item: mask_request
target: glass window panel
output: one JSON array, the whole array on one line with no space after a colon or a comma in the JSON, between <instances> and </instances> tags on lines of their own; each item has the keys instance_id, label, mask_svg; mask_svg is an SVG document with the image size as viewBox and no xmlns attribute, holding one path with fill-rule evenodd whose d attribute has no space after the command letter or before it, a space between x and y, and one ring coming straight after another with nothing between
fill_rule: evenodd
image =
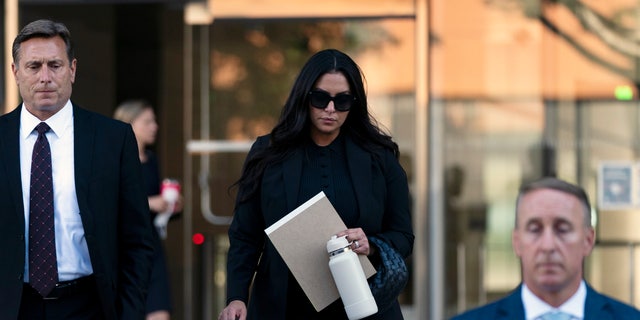
<instances>
[{"instance_id":1,"label":"glass window panel","mask_svg":"<svg viewBox=\"0 0 640 320\"><path fill-rule=\"evenodd\" d=\"M211 28L210 80L211 88L211 118L215 120L212 130L212 138L233 140L244 139L252 140L259 135L268 133L276 122L293 82L303 63L316 51L332 47L342 50L351 55L363 70L369 95L371 112L396 138L406 151L410 151L413 131L412 113L415 72L410 64L404 63L413 59L414 50L413 37L413 21L409 19L377 19L365 20L325 21L321 20L303 21L269 20L265 21L225 20L216 21Z\"/></svg>"},{"instance_id":2,"label":"glass window panel","mask_svg":"<svg viewBox=\"0 0 640 320\"><path fill-rule=\"evenodd\" d=\"M633 35L638 31L638 3L630 1L522 1L518 0L456 1L435 0L430 2L430 82L431 108L443 108L431 122L444 123L442 150L432 150L432 154L443 157L443 167L431 174L442 174L446 183L445 212L429 212L444 217L448 229L456 234L447 236L445 245L447 278L445 293L447 316L503 296L520 282L519 264L511 249L511 231L513 227L517 189L523 181L543 175L555 175L584 186L594 205L594 222L602 235L622 236L619 226L632 225L631 230L637 230L637 206L629 210L605 211L597 209L598 167L603 161L638 161L639 149L637 141L640 126L637 102L625 101L637 97L639 51ZM606 263L613 253L624 256L630 248L600 237L598 246L607 246L588 259L588 278L597 288L628 301L638 289L628 282L636 271L629 266L635 259L625 257L619 267ZM609 283L603 267L616 269L616 276ZM635 243L635 238L624 238L623 243Z\"/></svg>"}]
</instances>

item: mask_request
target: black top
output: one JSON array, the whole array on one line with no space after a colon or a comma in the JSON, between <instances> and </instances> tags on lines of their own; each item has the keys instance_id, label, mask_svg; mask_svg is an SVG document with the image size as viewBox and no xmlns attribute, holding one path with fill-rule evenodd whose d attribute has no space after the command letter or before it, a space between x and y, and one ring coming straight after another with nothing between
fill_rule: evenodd
<instances>
[{"instance_id":1,"label":"black top","mask_svg":"<svg viewBox=\"0 0 640 320\"><path fill-rule=\"evenodd\" d=\"M142 164L143 176L145 180L146 192L147 196L152 196L160 194L160 184L161 186L159 171L159 166L157 158L155 154L150 150L146 150L145 153L147 158L146 161L141 163Z\"/></svg>"},{"instance_id":2,"label":"black top","mask_svg":"<svg viewBox=\"0 0 640 320\"><path fill-rule=\"evenodd\" d=\"M154 237L154 241L155 253L149 283L145 312L150 313L156 311L163 310L172 311L171 292L168 269L162 240L159 235L157 230L154 226L152 230ZM147 197L152 196L159 195L161 191L161 182L158 159L155 153L148 149L145 152L147 157L146 161L141 163ZM151 210L149 217L152 224L156 213Z\"/></svg>"},{"instance_id":3,"label":"black top","mask_svg":"<svg viewBox=\"0 0 640 320\"><path fill-rule=\"evenodd\" d=\"M348 170L343 136L338 136L329 146L321 147L310 141L305 148L305 158L303 162L303 166L299 196L299 202L303 203L321 191L323 191L347 226L353 228L358 218L358 205L356 201L352 180ZM287 296L287 319L348 319L343 305L339 300L333 303L318 313L304 293L293 275L289 271L289 284Z\"/></svg>"}]
</instances>

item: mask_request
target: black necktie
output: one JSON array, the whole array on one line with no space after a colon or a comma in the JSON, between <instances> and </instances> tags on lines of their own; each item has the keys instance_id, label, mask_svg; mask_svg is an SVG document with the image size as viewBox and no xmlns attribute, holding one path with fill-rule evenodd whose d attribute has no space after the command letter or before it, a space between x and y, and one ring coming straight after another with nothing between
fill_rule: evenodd
<instances>
[{"instance_id":1,"label":"black necktie","mask_svg":"<svg viewBox=\"0 0 640 320\"><path fill-rule=\"evenodd\" d=\"M45 297L51 292L58 280L55 238L53 200L53 189L50 146L45 134L50 128L46 123L42 122L36 128L38 136L33 149L31 171L29 233L29 271L30 285Z\"/></svg>"}]
</instances>

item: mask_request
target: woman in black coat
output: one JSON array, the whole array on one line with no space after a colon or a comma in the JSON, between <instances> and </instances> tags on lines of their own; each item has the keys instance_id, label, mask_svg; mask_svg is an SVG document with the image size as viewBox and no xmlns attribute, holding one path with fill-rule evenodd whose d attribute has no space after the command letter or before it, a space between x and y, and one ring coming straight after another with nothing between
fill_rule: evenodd
<instances>
[{"instance_id":1,"label":"woman in black coat","mask_svg":"<svg viewBox=\"0 0 640 320\"><path fill-rule=\"evenodd\" d=\"M367 109L367 99L360 69L350 57L338 50L328 49L314 54L303 67L295 82L283 109L278 123L269 135L259 137L248 154L241 177L237 184L239 188L233 220L229 230L230 247L228 254L227 279L227 305L218 319L348 319L340 299L319 312L315 310L282 259L264 233L264 229L321 191L325 193L347 226L338 236L346 235L356 253L368 256L376 261L376 250L368 240L368 236L376 236L386 241L406 258L412 251L414 237L411 224L410 199L406 174L398 162L399 151L396 143L379 128ZM400 308L397 301L392 306L373 315L370 319L402 319Z\"/></svg>"}]
</instances>

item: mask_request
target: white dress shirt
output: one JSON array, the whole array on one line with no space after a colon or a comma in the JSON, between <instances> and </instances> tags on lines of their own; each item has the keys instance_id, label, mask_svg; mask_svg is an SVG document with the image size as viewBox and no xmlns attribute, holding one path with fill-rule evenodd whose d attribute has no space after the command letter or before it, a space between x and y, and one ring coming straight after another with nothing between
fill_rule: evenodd
<instances>
[{"instance_id":1,"label":"white dress shirt","mask_svg":"<svg viewBox=\"0 0 640 320\"><path fill-rule=\"evenodd\" d=\"M537 320L544 314L551 311L561 311L571 315L573 320L584 320L584 306L585 304L587 291L585 282L582 280L578 289L567 301L557 308L555 308L545 302L538 297L523 283L521 293L525 314L525 319L530 320Z\"/></svg>"},{"instance_id":2,"label":"white dress shirt","mask_svg":"<svg viewBox=\"0 0 640 320\"><path fill-rule=\"evenodd\" d=\"M74 163L74 141L73 108L71 102L67 101L66 105L54 115L45 121L51 129L46 134L51 149L53 186L54 192L54 215L57 261L59 281L66 281L93 274L76 195ZM41 121L29 112L28 112L23 103L20 118L20 157L22 189L24 209L26 249L25 253L24 282L29 282L28 256L30 197L30 182L31 160L34 145L37 138L37 133L34 129Z\"/></svg>"}]
</instances>

